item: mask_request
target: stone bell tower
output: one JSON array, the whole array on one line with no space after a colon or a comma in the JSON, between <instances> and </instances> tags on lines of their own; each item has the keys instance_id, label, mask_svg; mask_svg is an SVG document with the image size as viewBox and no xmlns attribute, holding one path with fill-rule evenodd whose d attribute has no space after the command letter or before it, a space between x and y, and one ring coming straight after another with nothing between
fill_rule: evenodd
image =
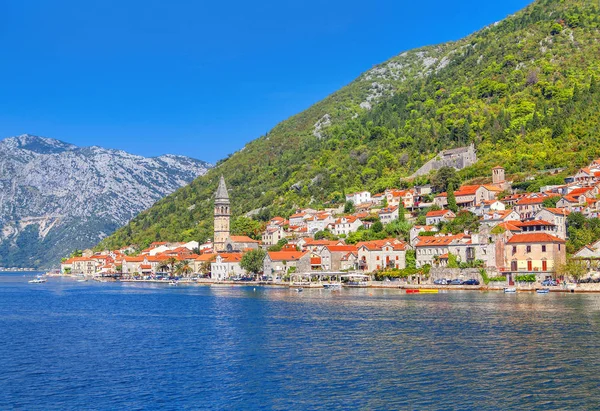
<instances>
[{"instance_id":1,"label":"stone bell tower","mask_svg":"<svg viewBox=\"0 0 600 411\"><path fill-rule=\"evenodd\" d=\"M213 247L216 252L220 252L225 251L225 246L226 242L229 238L230 232L230 201L224 178L225 177L221 176L215 197L214 212L214 240Z\"/></svg>"}]
</instances>

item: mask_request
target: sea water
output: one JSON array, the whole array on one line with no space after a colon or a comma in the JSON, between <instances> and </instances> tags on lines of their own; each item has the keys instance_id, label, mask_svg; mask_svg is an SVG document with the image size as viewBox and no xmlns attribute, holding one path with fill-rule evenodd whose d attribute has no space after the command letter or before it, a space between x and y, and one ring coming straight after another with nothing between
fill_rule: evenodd
<instances>
[{"instance_id":1,"label":"sea water","mask_svg":"<svg viewBox=\"0 0 600 411\"><path fill-rule=\"evenodd\" d=\"M528 409L599 409L600 363L598 356L600 341L600 294L539 294L459 291L425 295L408 295L400 290L345 289L338 291L307 289L302 293L285 288L182 286L149 284L81 282L51 278L46 284L29 284L32 274L0 272L0 409L303 409L312 410L355 409L457 409L472 410Z\"/></svg>"}]
</instances>

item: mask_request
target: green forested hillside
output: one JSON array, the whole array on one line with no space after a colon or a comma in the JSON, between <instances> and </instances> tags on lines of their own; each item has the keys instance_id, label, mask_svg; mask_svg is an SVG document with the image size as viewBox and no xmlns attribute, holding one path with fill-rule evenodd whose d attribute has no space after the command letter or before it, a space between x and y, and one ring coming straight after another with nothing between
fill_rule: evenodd
<instances>
[{"instance_id":1,"label":"green forested hillside","mask_svg":"<svg viewBox=\"0 0 600 411\"><path fill-rule=\"evenodd\" d=\"M262 208L261 217L277 214L289 214L295 206L318 205L341 200L343 192L365 188L375 191L408 184L405 179L439 150L474 143L481 161L460 173L462 180L488 175L492 166L501 163L517 180L529 172L557 167L575 168L600 155L600 7L597 0L540 0L512 16L459 41L405 52L359 76L355 81L303 112L288 119L225 160L207 174L162 200L104 241L100 247L112 247L132 243L143 245L156 240L204 240L212 235L212 199L220 174L224 175L230 188L234 215Z\"/></svg>"}]
</instances>

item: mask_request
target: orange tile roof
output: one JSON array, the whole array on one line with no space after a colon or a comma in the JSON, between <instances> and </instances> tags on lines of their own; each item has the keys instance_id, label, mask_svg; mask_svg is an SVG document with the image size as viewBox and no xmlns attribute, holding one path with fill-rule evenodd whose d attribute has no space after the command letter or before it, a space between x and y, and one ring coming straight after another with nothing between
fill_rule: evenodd
<instances>
[{"instance_id":1,"label":"orange tile roof","mask_svg":"<svg viewBox=\"0 0 600 411\"><path fill-rule=\"evenodd\" d=\"M310 261L311 265L321 265L322 262L321 257L311 257Z\"/></svg>"},{"instance_id":2,"label":"orange tile roof","mask_svg":"<svg viewBox=\"0 0 600 411\"><path fill-rule=\"evenodd\" d=\"M268 252L269 257L273 261L296 261L298 260L307 254L307 252L289 251L280 251L278 252Z\"/></svg>"},{"instance_id":3,"label":"orange tile roof","mask_svg":"<svg viewBox=\"0 0 600 411\"><path fill-rule=\"evenodd\" d=\"M259 243L259 241L258 240L254 240L247 236L230 236L231 241L237 243Z\"/></svg>"},{"instance_id":4,"label":"orange tile roof","mask_svg":"<svg viewBox=\"0 0 600 411\"><path fill-rule=\"evenodd\" d=\"M357 251L357 247L352 245L345 245L341 246L337 245L334 246L330 245L328 246L324 246L331 252L355 252Z\"/></svg>"},{"instance_id":5,"label":"orange tile roof","mask_svg":"<svg viewBox=\"0 0 600 411\"><path fill-rule=\"evenodd\" d=\"M397 205L392 207L382 208L379 212L379 214L385 214L392 213L398 209Z\"/></svg>"},{"instance_id":6,"label":"orange tile roof","mask_svg":"<svg viewBox=\"0 0 600 411\"><path fill-rule=\"evenodd\" d=\"M229 263L233 263L241 261L243 254L241 253L221 253L219 254L218 254L222 259L223 262Z\"/></svg>"},{"instance_id":7,"label":"orange tile roof","mask_svg":"<svg viewBox=\"0 0 600 411\"><path fill-rule=\"evenodd\" d=\"M546 233L525 233L521 234L515 234L506 242L512 244L517 243L565 243L565 240L559 238Z\"/></svg>"},{"instance_id":8,"label":"orange tile roof","mask_svg":"<svg viewBox=\"0 0 600 411\"><path fill-rule=\"evenodd\" d=\"M448 210L436 210L432 211L429 211L426 215L426 217L440 217L444 216L449 213L454 214L452 211Z\"/></svg>"},{"instance_id":9,"label":"orange tile roof","mask_svg":"<svg viewBox=\"0 0 600 411\"><path fill-rule=\"evenodd\" d=\"M448 236L432 237L418 237L419 241L416 246L417 247L445 246L450 245L453 241L462 239L466 236L463 234L459 234L457 235Z\"/></svg>"},{"instance_id":10,"label":"orange tile roof","mask_svg":"<svg viewBox=\"0 0 600 411\"><path fill-rule=\"evenodd\" d=\"M568 193L568 195L573 196L578 196L582 194L584 194L593 189L592 187L585 187L581 188L575 189Z\"/></svg>"},{"instance_id":11,"label":"orange tile roof","mask_svg":"<svg viewBox=\"0 0 600 411\"><path fill-rule=\"evenodd\" d=\"M570 213L571 212L566 209L562 208L544 208L544 210L546 210L553 214L568 216Z\"/></svg>"},{"instance_id":12,"label":"orange tile roof","mask_svg":"<svg viewBox=\"0 0 600 411\"><path fill-rule=\"evenodd\" d=\"M359 249L363 247L367 248L369 250L379 250L385 246L392 246L393 250L401 251L406 249L406 244L399 240L392 238L388 239L370 241L360 242L355 246Z\"/></svg>"}]
</instances>

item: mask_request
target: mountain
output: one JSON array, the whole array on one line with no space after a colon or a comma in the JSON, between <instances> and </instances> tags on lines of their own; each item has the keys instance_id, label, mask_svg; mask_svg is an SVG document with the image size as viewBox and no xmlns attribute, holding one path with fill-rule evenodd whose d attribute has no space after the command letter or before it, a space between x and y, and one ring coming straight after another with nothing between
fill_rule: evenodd
<instances>
[{"instance_id":1,"label":"mountain","mask_svg":"<svg viewBox=\"0 0 600 411\"><path fill-rule=\"evenodd\" d=\"M45 268L59 262L61 258L74 249L82 249L92 246L158 200L203 174L211 167L208 163L183 156L167 155L151 158L129 154L123 151L92 147L79 147L53 139L27 135L0 140L0 266Z\"/></svg>"},{"instance_id":2,"label":"mountain","mask_svg":"<svg viewBox=\"0 0 600 411\"><path fill-rule=\"evenodd\" d=\"M439 151L472 143L477 147L479 162L459 172L462 181L490 175L492 166L503 164L511 178L519 182L546 169L564 167L571 170L600 155L600 117L596 114L600 100L600 18L598 1L589 0L538 0L524 9L461 40L404 52L360 75L355 81L304 111L284 121L228 158L219 162L216 168L159 202L101 243L99 247L112 247L132 242L144 244L157 239L170 240L206 239L212 235L212 198L221 174L225 176L230 192L234 217L254 210L260 220L274 214L289 215L295 206L318 205L343 200L343 193L365 188L374 191L409 185L405 179ZM426 182L428 177L419 177L415 182Z\"/></svg>"}]
</instances>

